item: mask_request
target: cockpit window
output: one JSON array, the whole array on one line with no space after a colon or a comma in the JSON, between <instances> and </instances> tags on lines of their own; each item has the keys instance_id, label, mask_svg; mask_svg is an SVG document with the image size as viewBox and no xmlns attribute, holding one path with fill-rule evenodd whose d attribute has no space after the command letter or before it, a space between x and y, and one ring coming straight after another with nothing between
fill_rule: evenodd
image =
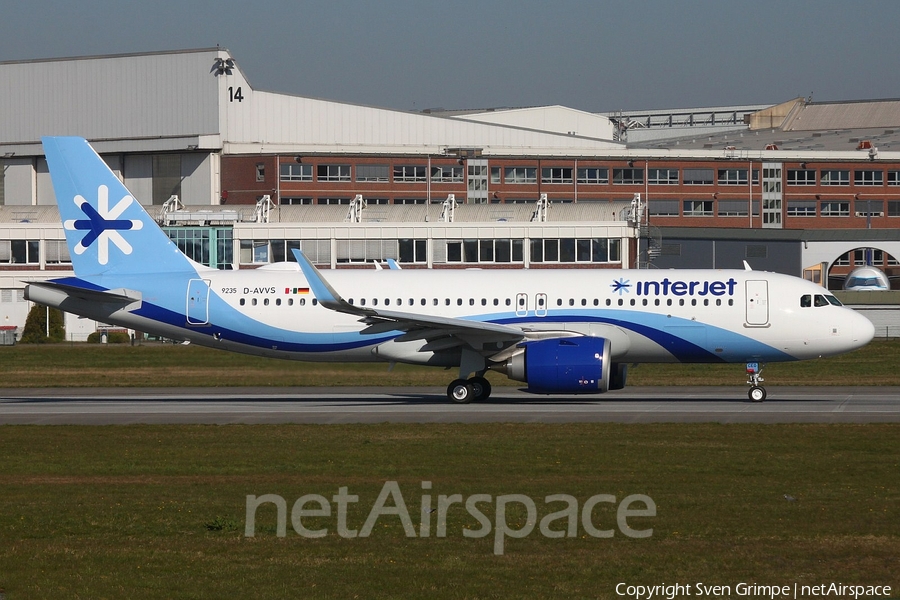
<instances>
[{"instance_id":1,"label":"cockpit window","mask_svg":"<svg viewBox=\"0 0 900 600\"><path fill-rule=\"evenodd\" d=\"M838 306L842 306L842 304L836 297L831 295L827 295L826 298L831 305Z\"/></svg>"},{"instance_id":2,"label":"cockpit window","mask_svg":"<svg viewBox=\"0 0 900 600\"><path fill-rule=\"evenodd\" d=\"M800 307L802 308L811 307L811 303L812 299L811 295L808 294L806 295L801 296L800 301Z\"/></svg>"},{"instance_id":3,"label":"cockpit window","mask_svg":"<svg viewBox=\"0 0 900 600\"><path fill-rule=\"evenodd\" d=\"M817 307L827 306L829 304L824 295L817 294L814 298L814 305Z\"/></svg>"}]
</instances>

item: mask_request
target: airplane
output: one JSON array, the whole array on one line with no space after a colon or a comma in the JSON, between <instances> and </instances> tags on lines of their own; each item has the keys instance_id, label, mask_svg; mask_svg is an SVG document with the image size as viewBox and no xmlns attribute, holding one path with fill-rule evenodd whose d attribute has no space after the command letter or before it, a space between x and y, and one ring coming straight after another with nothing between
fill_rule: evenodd
<instances>
[{"instance_id":1,"label":"airplane","mask_svg":"<svg viewBox=\"0 0 900 600\"><path fill-rule=\"evenodd\" d=\"M890 282L888 276L880 269L871 265L854 268L846 277L842 287L846 291L886 291L890 290Z\"/></svg>"},{"instance_id":2,"label":"airplane","mask_svg":"<svg viewBox=\"0 0 900 600\"><path fill-rule=\"evenodd\" d=\"M866 345L875 335L872 323L840 302L819 285L782 274L744 270L629 270L593 269L445 270L415 269L329 270L326 274L295 249L295 262L278 263L251 270L219 270L200 265L181 253L83 137L44 137L43 143L75 274L27 285L28 300L103 322L203 346L261 356L310 361L409 363L459 369L446 391L450 401L462 403L489 398L492 384L483 376L490 368L527 385L526 390L539 394L601 393L625 387L628 363L746 363L750 400L761 402L766 398L760 364L837 355Z\"/></svg>"}]
</instances>

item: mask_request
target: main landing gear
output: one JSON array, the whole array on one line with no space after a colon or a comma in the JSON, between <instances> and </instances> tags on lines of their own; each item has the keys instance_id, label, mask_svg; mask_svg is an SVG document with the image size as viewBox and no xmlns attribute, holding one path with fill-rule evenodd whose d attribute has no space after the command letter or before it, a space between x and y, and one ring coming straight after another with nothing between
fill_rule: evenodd
<instances>
[{"instance_id":1,"label":"main landing gear","mask_svg":"<svg viewBox=\"0 0 900 600\"><path fill-rule=\"evenodd\" d=\"M457 403L466 404L475 401L479 401L487 399L490 395L492 390L490 382L482 376L477 375L467 379L458 379L451 382L447 389L447 395L449 399Z\"/></svg>"},{"instance_id":2,"label":"main landing gear","mask_svg":"<svg viewBox=\"0 0 900 600\"><path fill-rule=\"evenodd\" d=\"M757 363L747 363L748 386L749 384L751 386L748 392L749 399L754 402L763 402L766 397L766 390L761 384L764 380L761 376L762 367Z\"/></svg>"}]
</instances>

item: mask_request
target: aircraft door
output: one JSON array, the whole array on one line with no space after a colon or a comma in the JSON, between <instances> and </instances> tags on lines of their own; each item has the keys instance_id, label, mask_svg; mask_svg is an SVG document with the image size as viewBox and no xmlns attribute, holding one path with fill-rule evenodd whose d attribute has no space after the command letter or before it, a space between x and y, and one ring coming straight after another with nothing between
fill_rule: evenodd
<instances>
[{"instance_id":1,"label":"aircraft door","mask_svg":"<svg viewBox=\"0 0 900 600\"><path fill-rule=\"evenodd\" d=\"M515 305L516 312L516 316L521 317L525 317L528 315L527 298L527 294L521 293L516 294L516 307Z\"/></svg>"},{"instance_id":2,"label":"aircraft door","mask_svg":"<svg viewBox=\"0 0 900 600\"><path fill-rule=\"evenodd\" d=\"M188 325L200 325L207 324L209 319L208 312L209 290L210 280L200 279L191 279L188 284L187 295L187 306L186 313Z\"/></svg>"},{"instance_id":3,"label":"aircraft door","mask_svg":"<svg viewBox=\"0 0 900 600\"><path fill-rule=\"evenodd\" d=\"M536 295L535 315L538 317L546 317L547 313L547 295L544 293L540 293Z\"/></svg>"},{"instance_id":4,"label":"aircraft door","mask_svg":"<svg viewBox=\"0 0 900 600\"><path fill-rule=\"evenodd\" d=\"M768 282L763 280L749 280L745 282L746 290L746 324L749 326L767 326L769 322L768 295Z\"/></svg>"}]
</instances>

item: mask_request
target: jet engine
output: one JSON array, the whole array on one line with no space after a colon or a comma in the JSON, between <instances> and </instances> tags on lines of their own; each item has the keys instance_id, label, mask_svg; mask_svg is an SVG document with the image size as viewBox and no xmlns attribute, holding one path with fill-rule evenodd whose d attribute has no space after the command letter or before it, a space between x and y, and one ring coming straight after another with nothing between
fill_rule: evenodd
<instances>
[{"instance_id":1,"label":"jet engine","mask_svg":"<svg viewBox=\"0 0 900 600\"><path fill-rule=\"evenodd\" d=\"M549 394L558 393L600 393L625 387L625 365L613 364L610 359L610 341L604 338L589 336L576 337L554 338L524 342L508 360L503 369L511 379L527 383L529 392Z\"/></svg>"}]
</instances>

